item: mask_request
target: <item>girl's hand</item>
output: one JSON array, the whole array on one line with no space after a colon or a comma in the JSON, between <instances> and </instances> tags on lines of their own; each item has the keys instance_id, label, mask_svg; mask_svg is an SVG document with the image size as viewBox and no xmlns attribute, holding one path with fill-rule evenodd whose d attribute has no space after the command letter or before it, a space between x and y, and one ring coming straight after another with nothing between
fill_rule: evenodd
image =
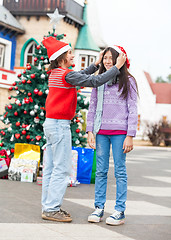
<instances>
[{"instance_id":1,"label":"girl's hand","mask_svg":"<svg viewBox=\"0 0 171 240\"><path fill-rule=\"evenodd\" d=\"M124 153L126 153L130 152L133 148L133 137L131 136L127 136L124 141L123 145Z\"/></svg>"},{"instance_id":2,"label":"girl's hand","mask_svg":"<svg viewBox=\"0 0 171 240\"><path fill-rule=\"evenodd\" d=\"M95 149L96 148L95 145L95 138L92 132L88 132L88 143L91 148Z\"/></svg>"},{"instance_id":3,"label":"girl's hand","mask_svg":"<svg viewBox=\"0 0 171 240\"><path fill-rule=\"evenodd\" d=\"M97 61L96 60L95 64L97 67L100 63L102 59L104 52L104 50L99 53L99 57Z\"/></svg>"},{"instance_id":4,"label":"girl's hand","mask_svg":"<svg viewBox=\"0 0 171 240\"><path fill-rule=\"evenodd\" d=\"M116 62L115 66L119 69L123 66L126 60L126 55L124 53L120 53L116 60Z\"/></svg>"}]
</instances>

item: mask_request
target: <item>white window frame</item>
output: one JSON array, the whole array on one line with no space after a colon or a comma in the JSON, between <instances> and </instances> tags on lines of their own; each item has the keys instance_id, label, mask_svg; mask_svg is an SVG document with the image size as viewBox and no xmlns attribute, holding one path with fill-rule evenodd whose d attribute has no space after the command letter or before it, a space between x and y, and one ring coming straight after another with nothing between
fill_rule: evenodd
<instances>
[{"instance_id":1,"label":"white window frame","mask_svg":"<svg viewBox=\"0 0 171 240\"><path fill-rule=\"evenodd\" d=\"M88 55L81 54L80 56L80 70L84 70L83 69L87 68L88 64ZM85 67L84 68L81 66L82 64L82 60L83 56L85 59Z\"/></svg>"},{"instance_id":2,"label":"white window frame","mask_svg":"<svg viewBox=\"0 0 171 240\"><path fill-rule=\"evenodd\" d=\"M9 41L5 39L1 38L0 39L0 44L4 45L5 47L4 60L3 64L3 68L4 68L8 70L10 70L11 62L11 56L12 42Z\"/></svg>"},{"instance_id":3,"label":"white window frame","mask_svg":"<svg viewBox=\"0 0 171 240\"><path fill-rule=\"evenodd\" d=\"M33 54L35 54L35 50L36 46L37 45L35 41L31 41L27 46L25 50L24 57L24 66L26 66L27 62L27 58L28 56L32 56L32 63L30 64L34 65L35 61L34 63L34 59ZM31 53L29 53L29 49L30 49L33 44L33 52Z\"/></svg>"},{"instance_id":4,"label":"white window frame","mask_svg":"<svg viewBox=\"0 0 171 240\"><path fill-rule=\"evenodd\" d=\"M0 67L4 67L4 63L5 51L5 45L0 43ZM2 53L1 51L2 49Z\"/></svg>"}]
</instances>

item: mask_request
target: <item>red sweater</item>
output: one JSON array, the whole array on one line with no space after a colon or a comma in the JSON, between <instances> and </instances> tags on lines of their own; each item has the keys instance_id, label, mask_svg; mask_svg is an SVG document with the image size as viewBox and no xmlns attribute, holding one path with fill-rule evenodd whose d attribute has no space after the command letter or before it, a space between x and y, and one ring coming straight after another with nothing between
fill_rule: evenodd
<instances>
[{"instance_id":1,"label":"red sweater","mask_svg":"<svg viewBox=\"0 0 171 240\"><path fill-rule=\"evenodd\" d=\"M63 119L70 120L74 117L76 109L77 103L77 94L76 87L66 82L65 79L66 74L72 70L60 68L58 68L52 70L50 75L49 78L49 84L48 82L49 89L49 93L46 100L46 118Z\"/></svg>"}]
</instances>

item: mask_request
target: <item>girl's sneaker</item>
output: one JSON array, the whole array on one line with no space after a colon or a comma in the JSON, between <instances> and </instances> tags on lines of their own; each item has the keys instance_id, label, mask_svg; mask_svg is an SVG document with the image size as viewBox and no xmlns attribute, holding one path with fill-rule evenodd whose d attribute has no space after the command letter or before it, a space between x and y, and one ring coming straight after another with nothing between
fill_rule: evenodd
<instances>
[{"instance_id":1,"label":"girl's sneaker","mask_svg":"<svg viewBox=\"0 0 171 240\"><path fill-rule=\"evenodd\" d=\"M106 220L106 224L111 225L119 225L124 224L125 220L125 217L124 212L120 212L116 210L115 210L113 214L109 216Z\"/></svg>"},{"instance_id":2,"label":"girl's sneaker","mask_svg":"<svg viewBox=\"0 0 171 240\"><path fill-rule=\"evenodd\" d=\"M104 214L104 209L102 209L96 208L94 212L88 217L88 222L97 223L103 220L102 219L102 218Z\"/></svg>"}]
</instances>

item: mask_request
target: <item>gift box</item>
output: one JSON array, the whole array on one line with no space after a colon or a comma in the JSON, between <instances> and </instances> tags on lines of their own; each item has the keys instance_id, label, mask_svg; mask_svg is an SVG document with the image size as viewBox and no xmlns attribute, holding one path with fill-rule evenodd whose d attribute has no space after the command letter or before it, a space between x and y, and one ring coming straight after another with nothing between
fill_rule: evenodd
<instances>
[{"instance_id":1,"label":"gift box","mask_svg":"<svg viewBox=\"0 0 171 240\"><path fill-rule=\"evenodd\" d=\"M8 156L6 150L0 150L0 162L1 166L4 165L2 166L4 167L0 167L1 168L0 173L1 171L0 178L7 179L8 177L8 170L10 163L11 160ZM2 163L3 160L5 160L5 163L3 165ZM5 171L3 170L6 169Z\"/></svg>"},{"instance_id":2,"label":"gift box","mask_svg":"<svg viewBox=\"0 0 171 240\"><path fill-rule=\"evenodd\" d=\"M72 186L76 186L77 182L77 169L78 155L78 151L74 150L72 150L72 158L71 169L71 173L69 179L69 185Z\"/></svg>"},{"instance_id":3,"label":"gift box","mask_svg":"<svg viewBox=\"0 0 171 240\"><path fill-rule=\"evenodd\" d=\"M6 161L4 159L0 159L0 177L3 177L7 175L8 173L8 167Z\"/></svg>"},{"instance_id":4,"label":"gift box","mask_svg":"<svg viewBox=\"0 0 171 240\"><path fill-rule=\"evenodd\" d=\"M17 143L19 144L15 144L15 151L14 158L12 158L8 172L8 176L9 180L14 180L18 181L31 182L36 181L38 172L38 168L40 163L40 146L28 144L23 144Z\"/></svg>"}]
</instances>

